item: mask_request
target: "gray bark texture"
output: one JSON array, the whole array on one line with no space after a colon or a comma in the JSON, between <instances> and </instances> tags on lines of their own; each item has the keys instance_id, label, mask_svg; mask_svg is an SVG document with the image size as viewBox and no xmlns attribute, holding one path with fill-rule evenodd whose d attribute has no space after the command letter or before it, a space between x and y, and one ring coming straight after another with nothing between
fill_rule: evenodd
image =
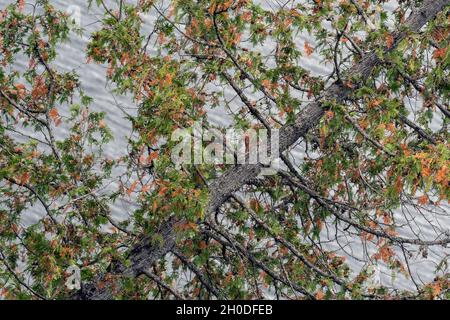
<instances>
[{"instance_id":1,"label":"gray bark texture","mask_svg":"<svg viewBox=\"0 0 450 320\"><path fill-rule=\"evenodd\" d=\"M108 277L137 277L147 270L156 262L175 248L175 225L183 222L172 219L162 224L158 232L164 240L162 244L155 244L151 242L152 236L147 236L138 242L129 254L128 259L131 263L129 267L125 267L123 263L117 262L112 264L108 273L99 275L95 280L84 285L80 291L71 298L74 299L92 299L99 300L112 298L115 290L109 283ZM280 131L280 152L286 151L290 147L319 123L325 112L324 103L328 102L343 103L364 80L370 77L374 68L382 62L375 51L364 55L361 61L346 71L343 83L352 83L351 87L340 83L335 83L324 90L317 101L309 103L296 117L294 122L283 126ZM233 193L257 177L263 168L261 164L254 165L238 165L228 170L209 185L210 200L208 206L208 213L214 213L220 206L226 202ZM399 31L393 33L394 43L390 48L383 48L383 53L388 53L397 47L402 40L410 33L416 33L426 24L434 19L438 13L450 4L450 0L425 0L420 7L416 8L406 21Z\"/></svg>"}]
</instances>

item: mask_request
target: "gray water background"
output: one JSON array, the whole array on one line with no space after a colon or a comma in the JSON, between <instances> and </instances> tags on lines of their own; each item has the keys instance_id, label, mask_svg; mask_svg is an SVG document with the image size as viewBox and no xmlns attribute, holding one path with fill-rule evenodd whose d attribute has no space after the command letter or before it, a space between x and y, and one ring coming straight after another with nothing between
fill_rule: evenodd
<instances>
[{"instance_id":1,"label":"gray water background","mask_svg":"<svg viewBox=\"0 0 450 320\"><path fill-rule=\"evenodd\" d=\"M89 40L90 33L98 29L103 13L95 5L88 11L86 0L65 1L57 0L51 2L58 8L73 14L74 19L85 29L83 36L72 34L68 43L61 45L58 60L53 64L59 71L67 71L74 70L80 75L82 86L86 93L94 99L91 107L91 111L102 111L106 113L106 121L114 133L114 141L105 147L105 154L111 158L117 158L127 154L127 138L131 133L131 126L129 121L125 119L124 111L132 115L136 114L136 106L130 98L112 94L112 88L106 81L106 67L96 64L86 62L85 48ZM352 270L356 272L370 264L368 258L373 252L373 247L365 245L359 238L341 234L339 239L343 246L335 241L333 230L324 229L323 240L331 240L326 243L327 249L334 250L348 257L348 262ZM417 256L412 259L410 266L417 282L433 280L434 270L438 262L449 255L450 250L439 247L431 247L428 251L428 257L424 259L418 251ZM436 238L435 226L441 230L448 230L450 225L448 206L444 206L440 215L425 217L413 212L409 216L415 220L416 228L420 231L422 239L432 239ZM413 281L403 276L390 271L381 263L375 270L373 281L374 285L378 282L401 289L414 289ZM325 76L331 74L332 66L320 61L317 55L313 54L302 59L302 66L315 75ZM133 211L133 202L128 199L121 199L112 208L113 217L118 220L126 218ZM208 111L208 117L211 123L220 126L228 126L232 121L230 116L222 109L213 109ZM43 210L36 207L29 211L24 218L24 224L30 224L39 220L43 215ZM314 45L314 39L304 33L298 37L298 45L301 49L305 40ZM297 162L301 161L304 155L300 147L293 151L293 156ZM149 31L154 21L154 16L143 17ZM67 131L63 127L58 129L58 137L67 137ZM401 235L405 237L414 236L413 230L402 230ZM15 1L7 0L0 0L0 9ZM26 68L26 61L23 59L18 61L18 68ZM400 212L398 216L399 222L407 218ZM387 6L394 9L395 1ZM113 181L111 187L117 186L117 181ZM265 50L272 50L269 44ZM266 5L271 5L270 1L266 1ZM420 103L420 99L411 103ZM230 90L229 95L234 96Z\"/></svg>"}]
</instances>

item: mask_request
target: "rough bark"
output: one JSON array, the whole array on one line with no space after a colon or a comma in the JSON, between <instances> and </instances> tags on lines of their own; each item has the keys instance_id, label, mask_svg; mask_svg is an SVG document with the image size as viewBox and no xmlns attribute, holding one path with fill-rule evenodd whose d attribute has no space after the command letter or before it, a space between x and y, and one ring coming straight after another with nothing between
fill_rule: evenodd
<instances>
[{"instance_id":1,"label":"rough bark","mask_svg":"<svg viewBox=\"0 0 450 320\"><path fill-rule=\"evenodd\" d=\"M334 83L325 90L318 101L310 103L298 114L294 123L283 126L280 131L280 152L285 151L312 128L317 125L324 114L323 102L332 101L339 103L343 102L357 87L357 83L351 86L338 83ZM231 194L253 179L260 173L262 166L258 165L247 165L234 167L213 182L210 187L210 198L209 209L212 213L225 202ZM404 31L393 33L394 43L390 48L385 48L383 52L387 53L395 49L398 45L406 36L410 32L418 32L425 24L431 20L450 3L448 0L428 0L410 16L402 27ZM375 51L365 55L361 61L348 70L346 79L350 82L354 79L360 80L369 78L373 69L381 62Z\"/></svg>"},{"instance_id":2,"label":"rough bark","mask_svg":"<svg viewBox=\"0 0 450 320\"><path fill-rule=\"evenodd\" d=\"M280 131L280 152L285 151L318 124L325 112L324 102L334 102L341 103L345 101L364 79L369 78L375 67L382 62L375 52L370 52L363 57L361 61L346 72L343 83L335 83L325 89L318 100L307 105L297 116L295 121L282 127ZM131 263L131 267L126 267L121 263L116 263L110 267L109 275L136 277L172 250L175 246L175 237L174 226L176 222L170 220L161 226L159 233L164 238L164 244L151 244L150 236L143 239L135 246L129 255L128 259ZM263 167L260 163L255 165L239 165L228 170L221 176L211 183L209 187L210 193L208 212L213 213L236 191L259 175ZM398 45L410 32L414 33L419 31L424 25L435 18L437 14L450 4L450 0L425 0L420 7L414 11L401 27L400 31L393 33L394 42L390 48L385 47L383 51L387 53L395 49ZM113 291L110 285L101 285L105 281L106 274L101 274L93 281L83 286L82 290L72 298L77 299L110 299L113 295Z\"/></svg>"},{"instance_id":3,"label":"rough bark","mask_svg":"<svg viewBox=\"0 0 450 320\"><path fill-rule=\"evenodd\" d=\"M120 282L120 277L136 277L142 274L146 271L158 260L175 247L175 222L172 219L162 224L157 232L164 241L162 243L154 241L155 237L147 236L138 242L126 258L129 262L129 267L119 261L112 263L107 273L98 275L93 281L83 284L81 290L71 297L71 299L78 300L106 300L111 299L114 294L115 288L109 283L114 283L119 292Z\"/></svg>"}]
</instances>

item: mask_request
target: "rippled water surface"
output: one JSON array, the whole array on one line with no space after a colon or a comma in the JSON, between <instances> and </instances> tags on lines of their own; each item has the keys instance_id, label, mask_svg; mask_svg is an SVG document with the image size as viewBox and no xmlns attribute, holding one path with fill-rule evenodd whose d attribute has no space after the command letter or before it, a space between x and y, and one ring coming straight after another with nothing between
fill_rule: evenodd
<instances>
[{"instance_id":1,"label":"rippled water surface","mask_svg":"<svg viewBox=\"0 0 450 320\"><path fill-rule=\"evenodd\" d=\"M130 124L125 118L123 110L131 114L135 114L135 106L130 99L112 94L111 89L105 81L106 67L98 65L86 63L85 49L91 32L100 26L98 22L102 14L95 6L88 11L86 0L64 1L51 1L59 8L71 12L83 27L85 31L83 36L73 34L69 43L62 45L59 53L59 57L55 65L60 70L76 70L81 77L81 82L86 93L94 99L92 106L93 111L105 111L107 124L112 128L115 138L114 142L109 144L106 149L106 154L110 157L118 157L127 153L127 142L126 137L131 133ZM358 258L348 258L352 269L356 271L367 262L367 252L359 239L341 238L328 243L329 247L341 251L340 244L341 242L348 256L354 256ZM440 248L430 248L428 259L417 257L410 266L417 279L431 280L436 263L450 251ZM330 67L322 63L314 55L302 62L303 66L318 75L325 75L330 73ZM402 276L393 276L387 269L381 268L381 280L385 283L393 284L402 288L406 287L411 288L413 283ZM424 237L428 236L432 239L435 234L429 222L419 215L412 214ZM231 119L220 109L214 109L209 112L209 118L214 124L227 125ZM130 209L130 203L121 200L112 209L117 218L123 217ZM448 210L444 210L443 214L433 223L449 226ZM26 223L31 223L39 218L42 214L41 210L35 209L26 218ZM305 36L300 36L299 41L314 43L314 39L310 39ZM324 233L324 238L334 238L333 229ZM0 8L14 1L0 0ZM295 156L297 161L301 161L303 154L299 151ZM152 22L152 17L147 17L145 21L149 27ZM59 134L63 137L64 131L60 128ZM403 213L399 213L399 219L404 219ZM405 232L404 236L414 236ZM25 60L18 63L25 63ZM267 49L271 50L269 45Z\"/></svg>"}]
</instances>

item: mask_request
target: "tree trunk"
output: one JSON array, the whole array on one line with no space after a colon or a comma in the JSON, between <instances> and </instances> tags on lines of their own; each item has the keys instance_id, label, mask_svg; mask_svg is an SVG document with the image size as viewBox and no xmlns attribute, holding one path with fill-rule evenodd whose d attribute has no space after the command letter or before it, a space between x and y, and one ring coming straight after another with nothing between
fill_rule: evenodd
<instances>
[{"instance_id":1,"label":"tree trunk","mask_svg":"<svg viewBox=\"0 0 450 320\"><path fill-rule=\"evenodd\" d=\"M307 105L296 117L295 121L282 127L280 131L280 152L285 151L318 124L325 112L323 106L324 102L333 102L342 103L360 86L363 80L369 78L374 68L382 62L374 51L365 55L360 62L347 71L343 83L335 83L324 90L318 100ZM113 290L106 277L137 277L172 250L175 246L175 235L174 226L183 221L174 221L172 219L161 225L158 232L164 240L162 244L152 244L150 236L145 237L133 248L128 257L131 267L125 267L122 263L118 262L112 264L108 273L100 275L93 281L83 286L82 290L73 296L72 299L110 299L113 295ZM236 191L260 174L262 167L261 163L254 165L238 165L228 170L221 176L211 183L209 187L210 198L207 213L213 213ZM411 32L416 33L427 23L435 18L437 14L449 4L450 0L425 0L421 6L414 11L402 26L402 30L393 34L394 42L390 48L385 47L383 51L387 53L397 47L400 42ZM350 82L357 80L354 84Z\"/></svg>"}]
</instances>

